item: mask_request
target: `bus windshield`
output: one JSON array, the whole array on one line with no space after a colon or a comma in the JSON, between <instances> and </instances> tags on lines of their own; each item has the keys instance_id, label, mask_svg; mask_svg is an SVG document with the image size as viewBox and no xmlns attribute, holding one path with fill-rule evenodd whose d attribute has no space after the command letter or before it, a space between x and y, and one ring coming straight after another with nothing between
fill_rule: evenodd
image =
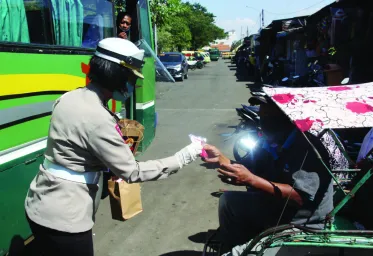
<instances>
[{"instance_id":1,"label":"bus windshield","mask_svg":"<svg viewBox=\"0 0 373 256\"><path fill-rule=\"evenodd\" d=\"M181 62L181 55L177 54L163 54L161 55L160 56L160 60L163 62Z\"/></svg>"}]
</instances>

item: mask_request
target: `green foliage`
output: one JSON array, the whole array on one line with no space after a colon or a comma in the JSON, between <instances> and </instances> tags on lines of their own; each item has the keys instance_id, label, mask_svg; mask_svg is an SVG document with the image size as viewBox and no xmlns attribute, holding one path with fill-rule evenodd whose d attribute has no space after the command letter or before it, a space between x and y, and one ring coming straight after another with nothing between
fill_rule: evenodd
<instances>
[{"instance_id":1,"label":"green foliage","mask_svg":"<svg viewBox=\"0 0 373 256\"><path fill-rule=\"evenodd\" d=\"M214 40L219 39L226 38L226 34L224 30L215 25L215 17L212 13L208 12L207 8L197 3L192 4L188 2L184 3L179 0L150 0L150 5L153 25L156 25L158 30L158 51L172 50L176 50L180 51L188 48L197 49L207 45Z\"/></svg>"},{"instance_id":2,"label":"green foliage","mask_svg":"<svg viewBox=\"0 0 373 256\"><path fill-rule=\"evenodd\" d=\"M169 31L169 28L166 26L162 27L158 30L158 52L171 51L172 51L173 44L172 43L172 35Z\"/></svg>"},{"instance_id":3,"label":"green foliage","mask_svg":"<svg viewBox=\"0 0 373 256\"><path fill-rule=\"evenodd\" d=\"M114 0L111 2L113 2L115 6L115 10L117 16L118 12L124 12L126 8L126 0Z\"/></svg>"},{"instance_id":4,"label":"green foliage","mask_svg":"<svg viewBox=\"0 0 373 256\"><path fill-rule=\"evenodd\" d=\"M192 35L191 45L193 49L200 48L207 45L211 42L217 39L225 38L226 36L223 29L220 28L215 25L214 20L215 16L211 13L208 12L206 8L198 3L190 4L188 1L185 5L187 6L187 11L183 14L188 24L188 26Z\"/></svg>"},{"instance_id":5,"label":"green foliage","mask_svg":"<svg viewBox=\"0 0 373 256\"><path fill-rule=\"evenodd\" d=\"M178 51L189 48L191 44L190 43L192 39L192 35L187 23L186 22L183 18L179 16L180 17L174 17L172 27L170 24L169 29L169 30L172 36L172 44L176 47Z\"/></svg>"},{"instance_id":6,"label":"green foliage","mask_svg":"<svg viewBox=\"0 0 373 256\"><path fill-rule=\"evenodd\" d=\"M150 8L152 16L152 23L156 25L157 27L161 27L164 26L169 23L172 22L172 18L175 17L181 13L182 13L185 8L184 4L179 0L150 0Z\"/></svg>"},{"instance_id":7,"label":"green foliage","mask_svg":"<svg viewBox=\"0 0 373 256\"><path fill-rule=\"evenodd\" d=\"M166 25L162 27L158 31L158 52L165 51L181 51L190 48L191 44L190 43L192 36L190 31L188 27L183 18L179 17L175 17L174 21L176 22L171 25Z\"/></svg>"}]
</instances>

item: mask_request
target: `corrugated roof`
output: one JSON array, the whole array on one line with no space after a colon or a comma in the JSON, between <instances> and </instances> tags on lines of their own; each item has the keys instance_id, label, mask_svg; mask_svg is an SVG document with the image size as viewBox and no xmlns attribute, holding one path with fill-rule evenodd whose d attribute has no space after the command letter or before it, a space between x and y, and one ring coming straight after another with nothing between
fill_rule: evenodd
<instances>
[{"instance_id":1,"label":"corrugated roof","mask_svg":"<svg viewBox=\"0 0 373 256\"><path fill-rule=\"evenodd\" d=\"M211 48L216 48L220 51L230 51L230 48L232 48L228 45L223 44L220 44L216 45L211 45Z\"/></svg>"}]
</instances>

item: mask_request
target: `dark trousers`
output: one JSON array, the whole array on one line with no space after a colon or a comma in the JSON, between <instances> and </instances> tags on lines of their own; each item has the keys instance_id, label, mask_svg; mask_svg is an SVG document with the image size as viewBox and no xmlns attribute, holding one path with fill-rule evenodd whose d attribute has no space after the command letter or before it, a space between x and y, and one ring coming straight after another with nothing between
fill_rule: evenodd
<instances>
[{"instance_id":1,"label":"dark trousers","mask_svg":"<svg viewBox=\"0 0 373 256\"><path fill-rule=\"evenodd\" d=\"M276 199L272 200L265 194L255 191L250 191L246 192L242 191L229 191L222 194L219 201L219 213L220 235L223 242L228 249L229 249L237 245L245 244L261 232L268 228L275 226L280 217L283 206L282 202L276 202ZM279 224L289 223L291 218L283 216Z\"/></svg>"},{"instance_id":2,"label":"dark trousers","mask_svg":"<svg viewBox=\"0 0 373 256\"><path fill-rule=\"evenodd\" d=\"M39 225L31 220L27 217L29 224L35 238L34 242L37 250L44 256L92 256L94 255L92 234L92 230L84 232L78 233L71 233L63 232L55 230Z\"/></svg>"}]
</instances>

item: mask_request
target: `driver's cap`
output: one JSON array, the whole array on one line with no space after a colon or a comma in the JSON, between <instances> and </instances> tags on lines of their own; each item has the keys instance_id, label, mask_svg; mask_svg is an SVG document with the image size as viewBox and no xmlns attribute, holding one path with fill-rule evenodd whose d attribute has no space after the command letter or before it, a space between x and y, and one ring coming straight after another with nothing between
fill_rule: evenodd
<instances>
[{"instance_id":1,"label":"driver's cap","mask_svg":"<svg viewBox=\"0 0 373 256\"><path fill-rule=\"evenodd\" d=\"M140 49L134 44L130 41L125 39L117 38L107 38L100 41L96 49L95 55L102 58L116 63L128 68L138 77L143 79L144 77L141 71L144 64L144 50Z\"/></svg>"}]
</instances>

